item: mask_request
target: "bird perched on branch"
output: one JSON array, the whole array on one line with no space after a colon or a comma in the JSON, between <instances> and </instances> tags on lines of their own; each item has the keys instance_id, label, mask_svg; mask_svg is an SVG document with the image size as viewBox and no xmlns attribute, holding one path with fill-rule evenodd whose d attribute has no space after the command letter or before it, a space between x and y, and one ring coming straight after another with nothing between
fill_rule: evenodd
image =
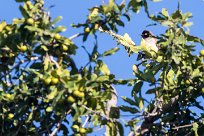
<instances>
[{"instance_id":1,"label":"bird perched on branch","mask_svg":"<svg viewBox=\"0 0 204 136\"><path fill-rule=\"evenodd\" d=\"M157 41L158 40L150 31L146 30L144 30L141 35L142 37L142 39L141 44L142 44L150 51L152 50L157 53L158 52ZM143 52L139 52L137 60L139 60L143 58L145 58L145 54Z\"/></svg>"},{"instance_id":2,"label":"bird perched on branch","mask_svg":"<svg viewBox=\"0 0 204 136\"><path fill-rule=\"evenodd\" d=\"M145 44L147 47L148 48L151 50L156 51L154 52L158 52L157 42L157 38L149 31L148 30L144 30L142 33L142 35L141 35L145 42Z\"/></svg>"}]
</instances>

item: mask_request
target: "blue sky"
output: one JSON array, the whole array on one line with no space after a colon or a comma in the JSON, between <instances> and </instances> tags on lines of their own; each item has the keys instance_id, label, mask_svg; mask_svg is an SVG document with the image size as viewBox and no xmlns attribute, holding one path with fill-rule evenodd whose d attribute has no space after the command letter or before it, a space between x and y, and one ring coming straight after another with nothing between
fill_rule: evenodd
<instances>
[{"instance_id":1,"label":"blue sky","mask_svg":"<svg viewBox=\"0 0 204 136\"><path fill-rule=\"evenodd\" d=\"M63 20L57 24L62 25L67 27L67 31L61 34L67 37L69 37L77 33L83 32L83 29L76 29L71 27L70 24L75 23L82 23L85 21L88 14L89 13L88 8L101 4L103 0L45 0L46 5L44 6L48 7L52 5L56 5L50 9L51 16L54 18L58 16L63 16ZM124 28L122 27L119 28L119 34L123 35L124 33L128 33L135 43L139 45L141 38L139 34L145 29L151 30L155 35L158 35L165 32L165 27L159 26L159 25L146 28L147 24L154 23L148 19L142 8L140 14L131 14L132 18L130 22L128 22L124 19L126 23ZM117 76L115 77L119 79L121 78L125 79L134 77L132 73L132 65L136 63L136 54L129 57L123 47L119 45L120 51L114 55L110 57L104 59L105 63L109 66L111 72ZM204 1L200 0L180 0L181 4L181 10L184 12L192 12L194 17L189 20L193 21L193 26L189 28L191 28L190 33L203 39L204 39L204 9ZM14 0L5 0L0 6L0 20L6 20L9 24L13 18L21 17L20 12L18 9L18 4L16 4ZM149 4L150 13L153 14L160 12L162 8L168 9L170 13L177 9L178 0L164 0L161 2L154 3L150 1ZM101 53L116 46L116 42L111 39L113 38L106 34L100 34L98 31L99 49ZM87 63L88 57L82 48L79 48L75 59L78 63L79 67ZM94 45L94 41L93 36L90 36L87 42L83 43L81 38L74 39L74 41L79 47L84 46L91 51ZM119 96L130 96L131 88L123 86L117 86L116 88ZM199 50L204 48L198 44L196 53L197 55ZM142 89L147 90L147 86ZM119 104L124 103L120 100ZM119 4L122 0L118 0ZM106 2L109 0L105 0Z\"/></svg>"}]
</instances>

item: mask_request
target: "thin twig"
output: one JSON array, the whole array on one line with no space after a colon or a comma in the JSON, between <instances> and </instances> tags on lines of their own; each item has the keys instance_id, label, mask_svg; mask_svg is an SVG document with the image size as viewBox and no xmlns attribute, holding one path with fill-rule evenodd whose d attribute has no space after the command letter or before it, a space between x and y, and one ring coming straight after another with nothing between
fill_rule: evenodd
<instances>
[{"instance_id":1,"label":"thin twig","mask_svg":"<svg viewBox=\"0 0 204 136\"><path fill-rule=\"evenodd\" d=\"M69 37L68 39L72 40L80 36L84 35L84 33L79 33L75 34Z\"/></svg>"},{"instance_id":2,"label":"thin twig","mask_svg":"<svg viewBox=\"0 0 204 136\"><path fill-rule=\"evenodd\" d=\"M59 130L61 126L62 122L66 116L67 115L71 112L71 109L69 109L69 111L65 113L65 114L60 120L57 125L57 126L49 136L55 136Z\"/></svg>"},{"instance_id":3,"label":"thin twig","mask_svg":"<svg viewBox=\"0 0 204 136\"><path fill-rule=\"evenodd\" d=\"M50 61L54 63L55 64L57 68L59 68L59 64L54 60L53 56L49 56Z\"/></svg>"},{"instance_id":4,"label":"thin twig","mask_svg":"<svg viewBox=\"0 0 204 136\"><path fill-rule=\"evenodd\" d=\"M123 1L119 4L122 5L126 3L126 0L121 0Z\"/></svg>"},{"instance_id":5,"label":"thin twig","mask_svg":"<svg viewBox=\"0 0 204 136\"><path fill-rule=\"evenodd\" d=\"M190 124L184 125L182 126L178 126L171 129L177 130L181 128L183 128L193 126L194 123Z\"/></svg>"},{"instance_id":6,"label":"thin twig","mask_svg":"<svg viewBox=\"0 0 204 136\"><path fill-rule=\"evenodd\" d=\"M81 106L83 107L89 111L91 111L93 113L98 114L103 117L109 120L111 118L108 117L104 114L100 112L95 111L89 108L84 105Z\"/></svg>"},{"instance_id":7,"label":"thin twig","mask_svg":"<svg viewBox=\"0 0 204 136\"><path fill-rule=\"evenodd\" d=\"M81 126L84 127L85 127L90 118L90 117L91 116L87 115L86 119L83 125Z\"/></svg>"}]
</instances>

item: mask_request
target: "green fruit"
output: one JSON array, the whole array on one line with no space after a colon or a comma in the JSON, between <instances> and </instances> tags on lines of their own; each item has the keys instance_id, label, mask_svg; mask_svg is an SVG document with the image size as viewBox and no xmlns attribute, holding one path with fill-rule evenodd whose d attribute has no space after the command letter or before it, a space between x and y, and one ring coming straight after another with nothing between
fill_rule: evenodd
<instances>
[{"instance_id":1,"label":"green fruit","mask_svg":"<svg viewBox=\"0 0 204 136\"><path fill-rule=\"evenodd\" d=\"M81 134L85 134L86 133L86 129L84 128L80 128L79 131Z\"/></svg>"},{"instance_id":2,"label":"green fruit","mask_svg":"<svg viewBox=\"0 0 204 136\"><path fill-rule=\"evenodd\" d=\"M204 93L204 88L202 88L201 92Z\"/></svg>"},{"instance_id":3,"label":"green fruit","mask_svg":"<svg viewBox=\"0 0 204 136\"><path fill-rule=\"evenodd\" d=\"M4 95L5 98L9 100L13 99L12 98L12 95L7 93L7 94Z\"/></svg>"},{"instance_id":4,"label":"green fruit","mask_svg":"<svg viewBox=\"0 0 204 136\"><path fill-rule=\"evenodd\" d=\"M185 84L190 85L190 81L188 79L187 81L186 79Z\"/></svg>"},{"instance_id":5,"label":"green fruit","mask_svg":"<svg viewBox=\"0 0 204 136\"><path fill-rule=\"evenodd\" d=\"M54 35L54 37L56 40L60 40L61 37L60 34L59 35L58 33Z\"/></svg>"},{"instance_id":6,"label":"green fruit","mask_svg":"<svg viewBox=\"0 0 204 136\"><path fill-rule=\"evenodd\" d=\"M59 80L58 78L52 77L51 80L51 84L54 85L58 84Z\"/></svg>"},{"instance_id":7,"label":"green fruit","mask_svg":"<svg viewBox=\"0 0 204 136\"><path fill-rule=\"evenodd\" d=\"M32 18L28 18L26 21L27 24L32 25L34 24L34 20Z\"/></svg>"},{"instance_id":8,"label":"green fruit","mask_svg":"<svg viewBox=\"0 0 204 136\"><path fill-rule=\"evenodd\" d=\"M76 89L73 93L74 96L81 98L82 98L86 95L84 93L77 90Z\"/></svg>"},{"instance_id":9,"label":"green fruit","mask_svg":"<svg viewBox=\"0 0 204 136\"><path fill-rule=\"evenodd\" d=\"M45 80L44 78L44 83L45 85L49 85L51 82L51 78L46 78Z\"/></svg>"},{"instance_id":10,"label":"green fruit","mask_svg":"<svg viewBox=\"0 0 204 136\"><path fill-rule=\"evenodd\" d=\"M156 60L159 62L162 62L163 58L162 56L158 56Z\"/></svg>"},{"instance_id":11,"label":"green fruit","mask_svg":"<svg viewBox=\"0 0 204 136\"><path fill-rule=\"evenodd\" d=\"M84 98L85 94L82 92L81 91L78 97L83 98Z\"/></svg>"},{"instance_id":12,"label":"green fruit","mask_svg":"<svg viewBox=\"0 0 204 136\"><path fill-rule=\"evenodd\" d=\"M75 132L79 132L79 126L77 125L73 125L72 128L73 131Z\"/></svg>"},{"instance_id":13,"label":"green fruit","mask_svg":"<svg viewBox=\"0 0 204 136\"><path fill-rule=\"evenodd\" d=\"M72 96L68 96L67 101L71 103L74 103L75 102L75 98Z\"/></svg>"},{"instance_id":14,"label":"green fruit","mask_svg":"<svg viewBox=\"0 0 204 136\"><path fill-rule=\"evenodd\" d=\"M200 50L200 55L203 56L204 56L204 50Z\"/></svg>"},{"instance_id":15,"label":"green fruit","mask_svg":"<svg viewBox=\"0 0 204 136\"><path fill-rule=\"evenodd\" d=\"M90 28L88 27L86 27L84 31L87 33L91 32L90 31Z\"/></svg>"},{"instance_id":16,"label":"green fruit","mask_svg":"<svg viewBox=\"0 0 204 136\"><path fill-rule=\"evenodd\" d=\"M19 50L23 52L27 51L27 46L25 45L21 45L17 47L19 48Z\"/></svg>"},{"instance_id":17,"label":"green fruit","mask_svg":"<svg viewBox=\"0 0 204 136\"><path fill-rule=\"evenodd\" d=\"M12 119L14 116L14 114L13 113L9 113L8 115L8 119Z\"/></svg>"},{"instance_id":18,"label":"green fruit","mask_svg":"<svg viewBox=\"0 0 204 136\"><path fill-rule=\"evenodd\" d=\"M62 45L62 49L63 51L67 51L68 49L69 48L65 45Z\"/></svg>"}]
</instances>

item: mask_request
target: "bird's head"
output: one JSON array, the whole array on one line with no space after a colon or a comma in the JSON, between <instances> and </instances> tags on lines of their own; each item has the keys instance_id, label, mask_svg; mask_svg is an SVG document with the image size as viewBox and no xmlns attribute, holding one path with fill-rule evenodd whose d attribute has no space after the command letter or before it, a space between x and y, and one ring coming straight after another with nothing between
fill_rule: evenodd
<instances>
[{"instance_id":1,"label":"bird's head","mask_svg":"<svg viewBox=\"0 0 204 136\"><path fill-rule=\"evenodd\" d=\"M141 35L143 39L145 39L153 36L151 32L147 30L145 30L141 33L143 34Z\"/></svg>"}]
</instances>

